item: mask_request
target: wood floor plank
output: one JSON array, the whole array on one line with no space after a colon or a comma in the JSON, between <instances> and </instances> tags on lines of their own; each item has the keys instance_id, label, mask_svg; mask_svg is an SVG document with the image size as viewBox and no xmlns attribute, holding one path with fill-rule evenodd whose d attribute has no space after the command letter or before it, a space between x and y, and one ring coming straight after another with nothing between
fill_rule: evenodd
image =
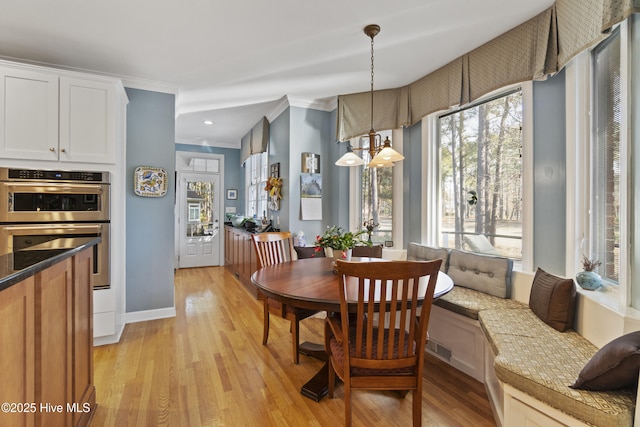
<instances>
[{"instance_id":1,"label":"wood floor plank","mask_svg":"<svg viewBox=\"0 0 640 427\"><path fill-rule=\"evenodd\" d=\"M272 318L268 346L262 346L262 305L223 267L179 269L175 275L176 318L127 324L120 343L95 348L94 363L98 407L91 426L236 426L240 425L317 426L342 425L344 419L343 388L337 385L334 399L325 398L319 403L300 395L300 388L321 366L321 362L301 355L299 365L293 365L290 354L291 340L288 321ZM483 385L434 358L426 356L423 397L423 426L496 426ZM404 398L393 392L355 391L353 395L354 426L405 426L411 424L411 392ZM323 342L323 318L314 316L301 322L301 341Z\"/></svg>"}]
</instances>

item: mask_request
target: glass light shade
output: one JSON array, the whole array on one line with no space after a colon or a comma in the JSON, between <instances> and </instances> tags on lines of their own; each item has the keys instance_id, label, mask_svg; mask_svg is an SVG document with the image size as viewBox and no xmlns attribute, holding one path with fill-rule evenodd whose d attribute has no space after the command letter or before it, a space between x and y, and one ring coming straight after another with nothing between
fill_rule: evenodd
<instances>
[{"instance_id":1,"label":"glass light shade","mask_svg":"<svg viewBox=\"0 0 640 427\"><path fill-rule=\"evenodd\" d=\"M347 152L342 157L334 163L338 166L359 166L364 164L364 160L353 152L351 146L347 146Z\"/></svg>"},{"instance_id":2,"label":"glass light shade","mask_svg":"<svg viewBox=\"0 0 640 427\"><path fill-rule=\"evenodd\" d=\"M382 150L374 157L374 159L379 158L378 162L394 162L399 161L404 159L404 156L392 148L391 149L390 141L387 136L384 142L384 146Z\"/></svg>"},{"instance_id":3,"label":"glass light shade","mask_svg":"<svg viewBox=\"0 0 640 427\"><path fill-rule=\"evenodd\" d=\"M366 167L372 168L389 167L395 166L394 165L394 163L389 161L385 161L381 159L377 154Z\"/></svg>"}]
</instances>

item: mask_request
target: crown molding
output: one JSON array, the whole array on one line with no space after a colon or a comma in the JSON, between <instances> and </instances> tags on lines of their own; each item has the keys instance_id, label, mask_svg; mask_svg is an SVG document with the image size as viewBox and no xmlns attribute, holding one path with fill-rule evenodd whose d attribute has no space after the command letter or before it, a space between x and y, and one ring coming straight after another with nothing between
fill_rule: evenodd
<instances>
[{"instance_id":1,"label":"crown molding","mask_svg":"<svg viewBox=\"0 0 640 427\"><path fill-rule=\"evenodd\" d=\"M288 97L287 98L289 101L289 105L292 106L323 111L330 112L337 108L337 96L329 98L310 100L300 98Z\"/></svg>"},{"instance_id":2,"label":"crown molding","mask_svg":"<svg viewBox=\"0 0 640 427\"><path fill-rule=\"evenodd\" d=\"M271 123L285 111L290 105L289 101L287 96L283 96L280 100L280 102L275 106L273 110L266 115L267 120Z\"/></svg>"},{"instance_id":3,"label":"crown molding","mask_svg":"<svg viewBox=\"0 0 640 427\"><path fill-rule=\"evenodd\" d=\"M289 107L297 107L309 109L313 109L328 112L335 110L337 107L337 97L334 97L317 100L310 100L299 98L284 96L279 103L266 117L270 123L282 114Z\"/></svg>"},{"instance_id":4,"label":"crown molding","mask_svg":"<svg viewBox=\"0 0 640 427\"><path fill-rule=\"evenodd\" d=\"M90 75L94 78L117 79L121 81L123 87L173 94L176 95L179 90L178 85L170 83L155 81L127 76L102 72L86 69L65 66L43 62L27 60L19 58L0 56L0 64L5 65L22 67L26 69L41 70L44 68L56 70L62 74L66 73L71 75L76 74Z\"/></svg>"},{"instance_id":5,"label":"crown molding","mask_svg":"<svg viewBox=\"0 0 640 427\"><path fill-rule=\"evenodd\" d=\"M128 88L151 91L176 95L177 96L179 92L179 87L177 84L173 84L164 82L154 81L139 78L131 77L120 77L124 86Z\"/></svg>"}]
</instances>

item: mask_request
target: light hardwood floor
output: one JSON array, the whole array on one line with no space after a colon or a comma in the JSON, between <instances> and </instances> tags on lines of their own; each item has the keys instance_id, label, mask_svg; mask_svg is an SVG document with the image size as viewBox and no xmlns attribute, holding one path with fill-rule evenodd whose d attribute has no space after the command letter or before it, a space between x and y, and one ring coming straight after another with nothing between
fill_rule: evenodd
<instances>
[{"instance_id":1,"label":"light hardwood floor","mask_svg":"<svg viewBox=\"0 0 640 427\"><path fill-rule=\"evenodd\" d=\"M91 426L246 426L250 425L305 426L336 426L344 424L344 409L341 384L337 386L334 399L325 398L317 403L301 395L300 388L321 366L321 361L301 355L299 366L292 363L289 323L272 317L268 346L262 346L262 305L223 267L180 269L175 274L176 317L127 325L120 343L94 348L94 365L98 407ZM427 356L425 367L423 399L423 426L496 426L483 385L432 357ZM404 399L394 392L354 391L353 396L354 426L411 426L411 392ZM301 341L323 342L323 318L310 318L301 322Z\"/></svg>"}]
</instances>

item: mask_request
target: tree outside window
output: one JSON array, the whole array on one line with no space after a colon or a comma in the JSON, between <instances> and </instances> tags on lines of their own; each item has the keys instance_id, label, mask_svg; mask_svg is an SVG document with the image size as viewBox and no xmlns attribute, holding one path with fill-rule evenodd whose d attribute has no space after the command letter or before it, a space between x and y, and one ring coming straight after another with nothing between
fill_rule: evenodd
<instances>
[{"instance_id":1,"label":"tree outside window","mask_svg":"<svg viewBox=\"0 0 640 427\"><path fill-rule=\"evenodd\" d=\"M440 176L441 184L440 206L441 212L440 235L440 245L475 252L506 256L516 259L522 259L522 215L523 211L522 162L522 93L520 89L494 99L439 118L439 135L441 158Z\"/></svg>"}]
</instances>

